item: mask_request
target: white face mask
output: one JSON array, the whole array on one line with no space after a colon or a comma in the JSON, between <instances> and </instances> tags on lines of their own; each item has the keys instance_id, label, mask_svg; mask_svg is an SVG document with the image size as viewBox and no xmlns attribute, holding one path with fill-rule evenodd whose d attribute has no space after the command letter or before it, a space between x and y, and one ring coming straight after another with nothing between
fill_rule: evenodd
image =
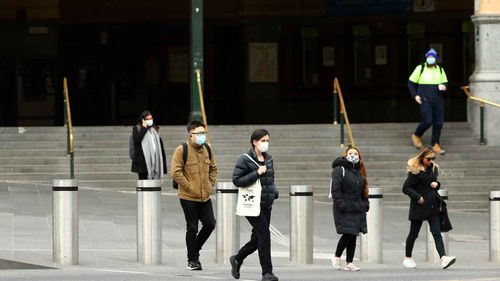
<instances>
[{"instance_id":1,"label":"white face mask","mask_svg":"<svg viewBox=\"0 0 500 281\"><path fill-rule=\"evenodd\" d=\"M258 145L259 150L263 153L268 151L269 146L269 142L259 142Z\"/></svg>"},{"instance_id":2,"label":"white face mask","mask_svg":"<svg viewBox=\"0 0 500 281\"><path fill-rule=\"evenodd\" d=\"M432 65L436 63L436 58L435 58L431 56L427 57L426 60L427 64Z\"/></svg>"},{"instance_id":3,"label":"white face mask","mask_svg":"<svg viewBox=\"0 0 500 281\"><path fill-rule=\"evenodd\" d=\"M346 158L348 161L354 164L355 164L359 162L359 156L355 155L348 155Z\"/></svg>"},{"instance_id":4,"label":"white face mask","mask_svg":"<svg viewBox=\"0 0 500 281\"><path fill-rule=\"evenodd\" d=\"M146 120L146 123L148 127L151 127L153 124L153 119L149 119L151 120Z\"/></svg>"}]
</instances>

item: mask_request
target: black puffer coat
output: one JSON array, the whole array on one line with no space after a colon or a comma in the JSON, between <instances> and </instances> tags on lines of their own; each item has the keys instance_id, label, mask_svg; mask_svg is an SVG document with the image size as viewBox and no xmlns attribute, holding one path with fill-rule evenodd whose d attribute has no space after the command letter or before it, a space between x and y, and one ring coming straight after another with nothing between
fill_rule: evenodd
<instances>
[{"instance_id":1,"label":"black puffer coat","mask_svg":"<svg viewBox=\"0 0 500 281\"><path fill-rule=\"evenodd\" d=\"M259 176L257 172L258 166L245 155L241 155L237 161L233 173L233 182L236 187L247 187L253 184L260 178L262 188L261 199L261 210L271 209L274 201L280 196L274 180L274 172L272 156L267 153L263 153L264 159L264 163L258 160L254 150L250 149L247 153L254 160L261 165L266 165L267 169L266 173Z\"/></svg>"},{"instance_id":2,"label":"black puffer coat","mask_svg":"<svg viewBox=\"0 0 500 281\"><path fill-rule=\"evenodd\" d=\"M405 181L402 189L403 193L409 196L410 198L409 220L421 221L430 219L430 218L439 214L439 202L437 190L440 188L440 183L437 181L438 173L437 167L433 170L434 163L431 166L417 174L408 173L407 179ZM432 189L430 185L432 181L438 183L437 189ZM421 205L417 202L421 196L425 202Z\"/></svg>"},{"instance_id":3,"label":"black puffer coat","mask_svg":"<svg viewBox=\"0 0 500 281\"><path fill-rule=\"evenodd\" d=\"M333 169L332 174L331 193L333 198L333 213L336 229L338 234L348 234L357 235L360 232L367 234L367 228L366 213L369 209L369 202L367 198L363 198L362 194L364 189L365 181L359 170L357 164L354 165L343 157L340 157L333 161L332 166ZM343 175L342 167L344 167L345 175Z\"/></svg>"}]
</instances>

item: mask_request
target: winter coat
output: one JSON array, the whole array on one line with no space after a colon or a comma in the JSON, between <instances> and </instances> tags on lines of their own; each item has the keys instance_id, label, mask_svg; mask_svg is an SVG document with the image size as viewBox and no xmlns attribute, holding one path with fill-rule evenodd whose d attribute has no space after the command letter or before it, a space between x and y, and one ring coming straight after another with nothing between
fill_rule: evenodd
<instances>
[{"instance_id":1,"label":"winter coat","mask_svg":"<svg viewBox=\"0 0 500 281\"><path fill-rule=\"evenodd\" d=\"M132 137L134 144L134 155L132 159L131 171L140 174L147 174L148 172L146 163L141 143L142 143L142 140L146 134L148 129L142 126L138 125L133 127ZM160 138L161 151L163 158L163 163L164 173L167 174L167 168L165 152L163 142L161 136Z\"/></svg>"},{"instance_id":2,"label":"winter coat","mask_svg":"<svg viewBox=\"0 0 500 281\"><path fill-rule=\"evenodd\" d=\"M440 183L437 181L438 173L437 167L433 170L434 163L424 171L420 171L417 175L409 172L402 189L403 193L409 196L410 198L409 220L413 220L420 221L427 220L434 216L438 216L440 203L437 191L440 187ZM438 183L437 189L432 189L430 185L432 181ZM422 205L417 202L421 196L425 200Z\"/></svg>"},{"instance_id":3,"label":"winter coat","mask_svg":"<svg viewBox=\"0 0 500 281\"><path fill-rule=\"evenodd\" d=\"M201 202L206 202L209 200L212 193L212 189L215 184L217 176L217 165L213 154L211 158L207 149L203 146L198 145L188 141L187 160L185 164L183 158L183 146L179 145L174 152L172 157L171 168L172 179L179 185L178 194L179 198L190 201Z\"/></svg>"},{"instance_id":4,"label":"winter coat","mask_svg":"<svg viewBox=\"0 0 500 281\"><path fill-rule=\"evenodd\" d=\"M343 157L339 157L332 164L333 172L332 170L331 192L333 199L333 213L337 234L346 234L357 235L360 232L367 234L367 228L366 213L369 209L369 203L368 199L362 196L365 184L365 180L359 170L358 164L354 165ZM342 168L342 167L344 167L345 175Z\"/></svg>"},{"instance_id":5,"label":"winter coat","mask_svg":"<svg viewBox=\"0 0 500 281\"><path fill-rule=\"evenodd\" d=\"M261 210L271 209L274 201L279 197L279 192L275 184L274 177L274 172L272 156L267 153L263 153L264 158L263 162L258 160L256 155L254 149L250 149L247 153L254 160L261 165L266 165L267 171L263 174L259 176L257 172L258 166L245 155L240 156L235 165L233 173L233 182L236 187L247 187L253 184L260 178L260 182L262 187L261 200L261 205L260 203Z\"/></svg>"}]
</instances>

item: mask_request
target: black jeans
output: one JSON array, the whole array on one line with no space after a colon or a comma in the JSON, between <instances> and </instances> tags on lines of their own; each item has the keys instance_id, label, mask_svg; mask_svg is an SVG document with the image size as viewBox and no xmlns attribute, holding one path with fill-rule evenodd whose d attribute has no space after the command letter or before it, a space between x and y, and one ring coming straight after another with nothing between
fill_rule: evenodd
<instances>
[{"instance_id":1,"label":"black jeans","mask_svg":"<svg viewBox=\"0 0 500 281\"><path fill-rule=\"evenodd\" d=\"M445 256L445 250L440 228L440 221L439 216L434 216L428 220L429 226L435 242L435 245L440 257ZM411 257L415 241L418 236L420 229L422 225L423 221L411 221L410 231L407 238L406 243L406 257Z\"/></svg>"},{"instance_id":2,"label":"black jeans","mask_svg":"<svg viewBox=\"0 0 500 281\"><path fill-rule=\"evenodd\" d=\"M246 217L249 222L252 226L252 232L250 241L243 246L239 251L236 256L236 260L238 264L242 264L245 258L249 255L258 250L259 258L262 270L262 274L268 273L272 273L273 269L271 258L271 244L269 227L270 223L271 215L271 208L266 210L261 210L259 216L255 217Z\"/></svg>"},{"instance_id":3,"label":"black jeans","mask_svg":"<svg viewBox=\"0 0 500 281\"><path fill-rule=\"evenodd\" d=\"M213 211L211 200L204 202L199 202L180 199L180 202L183 209L186 221L186 235L185 239L186 241L188 261L199 261L199 252L206 241L214 229L216 222ZM198 234L198 224L199 220L202 224L202 227Z\"/></svg>"},{"instance_id":4,"label":"black jeans","mask_svg":"<svg viewBox=\"0 0 500 281\"><path fill-rule=\"evenodd\" d=\"M347 248L346 255L346 262L350 264L353 260L356 246L356 235L348 234L343 234L338 243L337 248L335 254L336 257L341 257L343 251Z\"/></svg>"}]
</instances>

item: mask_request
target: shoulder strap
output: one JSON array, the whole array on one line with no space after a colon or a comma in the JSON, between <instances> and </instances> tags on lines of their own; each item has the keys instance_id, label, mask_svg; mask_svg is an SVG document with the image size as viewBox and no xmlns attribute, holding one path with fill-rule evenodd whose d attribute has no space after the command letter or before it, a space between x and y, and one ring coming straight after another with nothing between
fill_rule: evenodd
<instances>
[{"instance_id":1,"label":"shoulder strap","mask_svg":"<svg viewBox=\"0 0 500 281\"><path fill-rule=\"evenodd\" d=\"M210 146L206 143L203 144L203 145L207 150L209 154L209 158L211 161L212 157L212 152Z\"/></svg>"},{"instance_id":2,"label":"shoulder strap","mask_svg":"<svg viewBox=\"0 0 500 281\"><path fill-rule=\"evenodd\" d=\"M345 175L345 168L342 166L341 165L342 171L342 176L344 179Z\"/></svg>"},{"instance_id":3,"label":"shoulder strap","mask_svg":"<svg viewBox=\"0 0 500 281\"><path fill-rule=\"evenodd\" d=\"M250 156L246 153L244 154L242 155L244 155L248 158L259 167L262 165L260 165Z\"/></svg>"},{"instance_id":4,"label":"shoulder strap","mask_svg":"<svg viewBox=\"0 0 500 281\"><path fill-rule=\"evenodd\" d=\"M183 167L184 167L187 161L188 154L188 150L187 143L183 143L182 145L183 149L183 155L182 153L183 159Z\"/></svg>"}]
</instances>

